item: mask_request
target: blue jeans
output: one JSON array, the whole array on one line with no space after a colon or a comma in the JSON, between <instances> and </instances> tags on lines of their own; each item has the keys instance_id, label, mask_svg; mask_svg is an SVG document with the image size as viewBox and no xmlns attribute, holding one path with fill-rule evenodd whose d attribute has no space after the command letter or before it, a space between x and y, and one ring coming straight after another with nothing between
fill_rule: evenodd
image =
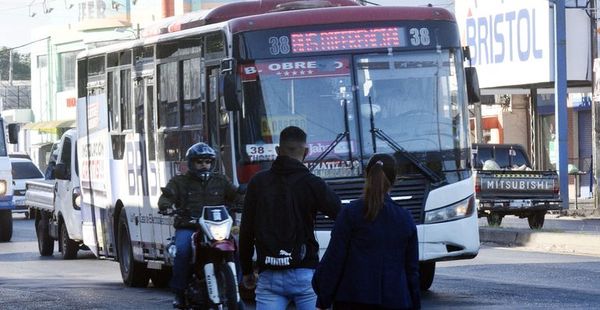
<instances>
[{"instance_id":1,"label":"blue jeans","mask_svg":"<svg viewBox=\"0 0 600 310\"><path fill-rule=\"evenodd\" d=\"M289 302L293 301L297 310L314 310L316 306L316 301L317 297L312 288L311 282L314 273L314 269L298 268L297 269L279 270L265 270L259 274L256 290L256 310L285 310Z\"/></svg>"},{"instance_id":2,"label":"blue jeans","mask_svg":"<svg viewBox=\"0 0 600 310\"><path fill-rule=\"evenodd\" d=\"M179 293L183 293L189 281L191 274L191 261L192 257L191 236L196 230L192 229L181 228L176 230L175 235L175 243L177 251L175 256L170 285L174 292Z\"/></svg>"}]
</instances>

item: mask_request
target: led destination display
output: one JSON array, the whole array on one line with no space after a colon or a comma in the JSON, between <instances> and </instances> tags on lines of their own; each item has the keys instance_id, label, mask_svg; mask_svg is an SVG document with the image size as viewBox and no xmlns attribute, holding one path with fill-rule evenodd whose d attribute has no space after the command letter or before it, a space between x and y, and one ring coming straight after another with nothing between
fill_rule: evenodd
<instances>
[{"instance_id":1,"label":"led destination display","mask_svg":"<svg viewBox=\"0 0 600 310\"><path fill-rule=\"evenodd\" d=\"M380 28L360 28L348 30L332 30L303 32L291 33L292 53L305 53L329 51L393 47L402 47L407 45L406 31L402 27L382 27Z\"/></svg>"}]
</instances>

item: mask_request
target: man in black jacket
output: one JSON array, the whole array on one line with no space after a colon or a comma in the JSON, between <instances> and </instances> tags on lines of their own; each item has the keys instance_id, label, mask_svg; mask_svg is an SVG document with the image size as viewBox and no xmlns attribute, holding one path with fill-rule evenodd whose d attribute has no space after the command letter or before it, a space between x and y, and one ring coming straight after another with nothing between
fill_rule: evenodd
<instances>
[{"instance_id":1,"label":"man in black jacket","mask_svg":"<svg viewBox=\"0 0 600 310\"><path fill-rule=\"evenodd\" d=\"M202 142L191 145L186 154L189 169L186 174L174 176L168 183L166 187L168 191L163 193L159 199L158 205L161 212L165 212L174 205L179 209L188 211L187 215L179 215L175 217L174 222L177 253L174 260L173 272L170 285L176 295L172 306L181 309L186 309L184 293L192 273L190 264L193 254L190 239L196 229L195 225L189 223L189 216L200 217L204 206L209 205L234 205L242 200L237 188L223 175L213 170L213 164L216 158L216 151L206 144Z\"/></svg>"},{"instance_id":2,"label":"man in black jacket","mask_svg":"<svg viewBox=\"0 0 600 310\"><path fill-rule=\"evenodd\" d=\"M316 296L311 286L311 280L319 259L319 246L314 234L314 222L318 210L334 219L342 206L338 197L323 180L311 173L303 163L304 159L308 152L306 141L306 133L298 127L290 126L281 131L279 145L276 149L278 156L270 169L256 174L248 184L240 230L240 256L244 285L248 288L256 287L256 310L285 309L290 301L294 301L297 310L315 309ZM252 259L255 246L260 276L257 282L255 278Z\"/></svg>"}]
</instances>

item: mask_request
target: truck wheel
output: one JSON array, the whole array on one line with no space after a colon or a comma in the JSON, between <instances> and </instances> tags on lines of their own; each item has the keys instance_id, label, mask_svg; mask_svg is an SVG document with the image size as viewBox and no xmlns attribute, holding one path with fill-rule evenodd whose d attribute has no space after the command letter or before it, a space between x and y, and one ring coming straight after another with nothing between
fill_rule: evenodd
<instances>
[{"instance_id":1,"label":"truck wheel","mask_svg":"<svg viewBox=\"0 0 600 310\"><path fill-rule=\"evenodd\" d=\"M0 210L0 242L6 242L10 241L12 237L13 223L12 214L11 210Z\"/></svg>"},{"instance_id":2,"label":"truck wheel","mask_svg":"<svg viewBox=\"0 0 600 310\"><path fill-rule=\"evenodd\" d=\"M54 248L54 240L50 237L49 232L49 218L47 212L37 212L37 216L35 222L36 233L38 242L38 246L39 252L41 256L52 256Z\"/></svg>"},{"instance_id":3,"label":"truck wheel","mask_svg":"<svg viewBox=\"0 0 600 310\"><path fill-rule=\"evenodd\" d=\"M163 288L167 287L171 278L172 272L171 267L163 266L163 269L159 270L152 270L150 274L150 278L155 288Z\"/></svg>"},{"instance_id":4,"label":"truck wheel","mask_svg":"<svg viewBox=\"0 0 600 310\"><path fill-rule=\"evenodd\" d=\"M491 213L487 215L487 222L489 226L500 226L503 219L503 216L495 212L491 212Z\"/></svg>"},{"instance_id":5,"label":"truck wheel","mask_svg":"<svg viewBox=\"0 0 600 310\"><path fill-rule=\"evenodd\" d=\"M435 262L420 262L420 289L423 290L428 290L431 286L432 285L435 273Z\"/></svg>"},{"instance_id":6,"label":"truck wheel","mask_svg":"<svg viewBox=\"0 0 600 310\"><path fill-rule=\"evenodd\" d=\"M79 246L77 242L69 238L68 230L64 222L65 221L61 221L60 230L60 251L63 259L76 259Z\"/></svg>"},{"instance_id":7,"label":"truck wheel","mask_svg":"<svg viewBox=\"0 0 600 310\"><path fill-rule=\"evenodd\" d=\"M119 218L118 233L118 255L121 274L124 284L131 287L146 287L149 280L146 267L141 263L135 261L133 254L132 244L125 211L122 211Z\"/></svg>"},{"instance_id":8,"label":"truck wheel","mask_svg":"<svg viewBox=\"0 0 600 310\"><path fill-rule=\"evenodd\" d=\"M546 211L536 211L528 216L528 222L531 229L540 229L543 227L545 218Z\"/></svg>"}]
</instances>

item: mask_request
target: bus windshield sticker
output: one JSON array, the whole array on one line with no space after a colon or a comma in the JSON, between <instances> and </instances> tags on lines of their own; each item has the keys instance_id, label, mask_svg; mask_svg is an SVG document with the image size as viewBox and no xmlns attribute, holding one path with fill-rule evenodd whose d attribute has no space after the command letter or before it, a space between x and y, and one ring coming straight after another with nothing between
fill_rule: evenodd
<instances>
[{"instance_id":1,"label":"bus windshield sticker","mask_svg":"<svg viewBox=\"0 0 600 310\"><path fill-rule=\"evenodd\" d=\"M312 159L316 158L323 153L332 142L333 141L321 141L319 142L309 142L308 144L309 152L306 159ZM345 155L349 154L348 143L344 140L339 143L335 146L333 150L330 154ZM357 153L355 141L351 140L350 142L352 150L352 153Z\"/></svg>"},{"instance_id":2,"label":"bus windshield sticker","mask_svg":"<svg viewBox=\"0 0 600 310\"><path fill-rule=\"evenodd\" d=\"M276 149L277 144L246 144L246 152L249 158L250 162L266 161L270 161L275 160L276 156L277 156Z\"/></svg>"},{"instance_id":3,"label":"bus windshield sticker","mask_svg":"<svg viewBox=\"0 0 600 310\"><path fill-rule=\"evenodd\" d=\"M261 132L263 136L273 136L278 135L285 128L289 126L294 126L307 130L307 122L305 116L296 114L296 115L277 115L266 117L261 117Z\"/></svg>"},{"instance_id":4,"label":"bus windshield sticker","mask_svg":"<svg viewBox=\"0 0 600 310\"><path fill-rule=\"evenodd\" d=\"M330 178L345 177L356 176L361 174L360 162L357 159L352 162L348 160L334 160L330 161L324 161L320 163L313 169L312 173L322 178ZM306 161L305 165L309 163Z\"/></svg>"},{"instance_id":5,"label":"bus windshield sticker","mask_svg":"<svg viewBox=\"0 0 600 310\"><path fill-rule=\"evenodd\" d=\"M329 30L291 33L292 53L300 53L323 52L345 50L383 48L404 47L408 45L409 41L405 28L399 27L381 27L379 28L362 28L343 30ZM418 29L414 28L410 30L410 42L413 46L426 45L430 45L429 33L427 28Z\"/></svg>"},{"instance_id":6,"label":"bus windshield sticker","mask_svg":"<svg viewBox=\"0 0 600 310\"><path fill-rule=\"evenodd\" d=\"M279 77L281 80L292 79L324 77L343 76L347 76L350 74L349 63L349 58L343 57L341 58L300 59L277 61L257 61L256 64L246 65L242 65L241 72L243 81L255 81L258 74L261 78L270 77L268 78Z\"/></svg>"}]
</instances>

